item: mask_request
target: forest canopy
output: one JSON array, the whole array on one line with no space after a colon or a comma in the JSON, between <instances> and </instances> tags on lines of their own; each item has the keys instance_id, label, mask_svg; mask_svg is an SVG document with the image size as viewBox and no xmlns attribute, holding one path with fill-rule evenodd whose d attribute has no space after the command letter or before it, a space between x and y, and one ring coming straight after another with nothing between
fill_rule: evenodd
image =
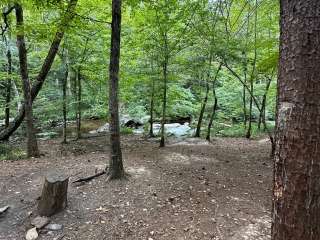
<instances>
[{"instance_id":1,"label":"forest canopy","mask_svg":"<svg viewBox=\"0 0 320 240\"><path fill-rule=\"evenodd\" d=\"M191 118L195 128L202 112L202 125L210 121L215 100L217 97L217 108L211 134L226 135L246 135L246 127L252 122L254 132L261 127L263 121L272 128L274 124L279 28L278 24L279 14L279 2L270 0L252 1L213 1L195 0L179 1L175 0L143 1L124 1L122 12L121 54L120 69L120 115L128 115L132 118L139 119L150 117L151 99L153 106L153 121L159 122L162 117L164 87L167 91L166 118L174 120L184 118ZM66 28L59 50L42 88L34 102L34 116L37 120L35 124L42 125L62 121L63 79L67 69L67 120L75 120L80 107L83 119L106 119L108 115L107 99L108 67L108 58L110 50L111 12L111 1L78 1L73 21L65 24L62 19L68 6L68 1L20 1L24 11L24 26L30 82L35 82L56 32L59 28ZM13 14L5 14L11 1L2 1L1 6L3 12L1 16L2 30L1 47L0 94L0 120L5 118L5 106L10 106L10 119L15 117L23 98L22 84L20 80L18 53L15 36L18 31ZM11 95L9 102L6 98L7 84L7 52L8 48L12 55ZM79 76L81 80L81 99L79 99ZM164 64L166 68L166 84L163 77Z\"/></svg>"}]
</instances>

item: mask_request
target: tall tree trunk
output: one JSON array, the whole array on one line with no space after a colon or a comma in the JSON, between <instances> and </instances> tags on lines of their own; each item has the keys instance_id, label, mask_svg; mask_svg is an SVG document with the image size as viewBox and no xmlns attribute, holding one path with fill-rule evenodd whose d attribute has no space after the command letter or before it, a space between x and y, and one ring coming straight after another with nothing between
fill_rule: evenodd
<instances>
[{"instance_id":1,"label":"tall tree trunk","mask_svg":"<svg viewBox=\"0 0 320 240\"><path fill-rule=\"evenodd\" d=\"M150 137L154 137L153 128L153 124L154 120L153 116L154 110L154 103L155 87L155 80L156 79L152 78L152 87L151 92L150 109L150 118L149 122L150 124L149 135Z\"/></svg>"},{"instance_id":2,"label":"tall tree trunk","mask_svg":"<svg viewBox=\"0 0 320 240\"><path fill-rule=\"evenodd\" d=\"M38 157L40 156L37 143L36 135L34 129L33 118L32 99L31 94L30 83L28 75L27 56L27 51L25 46L24 31L23 9L20 4L15 4L16 19L17 25L17 46L19 54L19 58L20 70L24 95L24 102L26 119L27 127L26 129L27 133L27 153L28 157Z\"/></svg>"},{"instance_id":3,"label":"tall tree trunk","mask_svg":"<svg viewBox=\"0 0 320 240\"><path fill-rule=\"evenodd\" d=\"M196 137L200 137L201 129L201 127L203 119L204 114L208 99L209 91L210 89L208 81L206 84L206 91L205 95L201 108L198 121L195 135L193 136Z\"/></svg>"},{"instance_id":4,"label":"tall tree trunk","mask_svg":"<svg viewBox=\"0 0 320 240\"><path fill-rule=\"evenodd\" d=\"M248 126L246 134L246 138L249 139L251 138L252 124L252 114L253 104L253 100L252 96L250 96L249 111L248 122ZM250 90L253 94L253 78L251 78L250 81Z\"/></svg>"},{"instance_id":5,"label":"tall tree trunk","mask_svg":"<svg viewBox=\"0 0 320 240\"><path fill-rule=\"evenodd\" d=\"M256 69L257 53L257 27L258 9L258 4L257 0L255 2L255 11L254 30L254 55L253 66L250 78L250 92L252 93L250 96L249 115L249 124L246 135L246 138L249 139L251 138L252 125L252 121L253 101L254 81Z\"/></svg>"},{"instance_id":6,"label":"tall tree trunk","mask_svg":"<svg viewBox=\"0 0 320 240\"><path fill-rule=\"evenodd\" d=\"M167 69L168 61L166 56L163 65L163 75L164 79L163 85L164 83L163 90L163 100L162 113L161 128L161 132L160 147L165 147L165 129L166 115L167 97L167 73L168 75Z\"/></svg>"},{"instance_id":7,"label":"tall tree trunk","mask_svg":"<svg viewBox=\"0 0 320 240\"><path fill-rule=\"evenodd\" d=\"M213 123L214 117L215 119L216 112L218 105L218 100L216 95L215 86L213 86L213 93L214 99L214 103L212 111L209 122L207 132L206 140L209 141L211 140L211 130Z\"/></svg>"},{"instance_id":8,"label":"tall tree trunk","mask_svg":"<svg viewBox=\"0 0 320 240\"><path fill-rule=\"evenodd\" d=\"M271 84L272 78L268 78L267 81L265 91L262 98L261 109L259 116L258 128L260 131L261 127L261 125L262 123L265 127L265 124L263 124L266 120L266 111L267 101L267 97L269 90ZM265 128L264 126L264 130L266 130Z\"/></svg>"},{"instance_id":9,"label":"tall tree trunk","mask_svg":"<svg viewBox=\"0 0 320 240\"><path fill-rule=\"evenodd\" d=\"M77 121L76 134L77 134L76 138L79 139L81 138L81 103L82 91L81 74L81 70L80 66L77 70L77 75L76 79L77 83L77 91L76 89L77 95L77 106L76 123Z\"/></svg>"},{"instance_id":10,"label":"tall tree trunk","mask_svg":"<svg viewBox=\"0 0 320 240\"><path fill-rule=\"evenodd\" d=\"M247 127L248 118L247 111L247 102L246 89L247 83L248 65L248 58L247 54L248 48L248 42L250 35L250 30L249 32L250 26L250 11L248 11L247 16L246 32L246 36L245 51L242 52L244 60L243 64L244 66L244 81L242 93L243 114L243 120L244 128L246 131Z\"/></svg>"},{"instance_id":11,"label":"tall tree trunk","mask_svg":"<svg viewBox=\"0 0 320 240\"><path fill-rule=\"evenodd\" d=\"M210 81L211 73L212 55L210 52L209 57L209 66L207 75L206 90L205 96L202 104L201 108L197 125L195 135L194 137L200 137L201 133L201 128L204 114L206 107L207 104L210 87L208 81Z\"/></svg>"},{"instance_id":12,"label":"tall tree trunk","mask_svg":"<svg viewBox=\"0 0 320 240\"><path fill-rule=\"evenodd\" d=\"M63 114L63 139L62 143L67 143L67 84L69 72L69 67L66 59L65 64L65 74L62 82L62 86L63 104L62 108Z\"/></svg>"},{"instance_id":13,"label":"tall tree trunk","mask_svg":"<svg viewBox=\"0 0 320 240\"><path fill-rule=\"evenodd\" d=\"M12 58L10 46L10 42L9 42L7 48L7 77L8 77L7 81L6 92L6 98L5 117L5 127L7 128L9 127L10 117L10 110L11 98L12 80ZM10 39L8 40L10 41Z\"/></svg>"},{"instance_id":14,"label":"tall tree trunk","mask_svg":"<svg viewBox=\"0 0 320 240\"><path fill-rule=\"evenodd\" d=\"M247 97L246 93L247 81L248 63L247 54L244 52L243 51L243 56L245 60L244 61L244 71L243 69L244 77L243 84L242 95L242 99L243 117L243 122L244 128L246 131L247 127L248 118L247 111Z\"/></svg>"},{"instance_id":15,"label":"tall tree trunk","mask_svg":"<svg viewBox=\"0 0 320 240\"><path fill-rule=\"evenodd\" d=\"M319 33L320 19L319 15L320 1L316 0L280 0L281 15L280 54L277 109L276 146L274 176L273 203L272 226L272 240L318 240L320 236L320 147L320 71L319 65L320 55L320 37Z\"/></svg>"},{"instance_id":16,"label":"tall tree trunk","mask_svg":"<svg viewBox=\"0 0 320 240\"><path fill-rule=\"evenodd\" d=\"M209 141L210 141L211 135L211 130L213 123L214 117L215 119L216 112L218 105L218 100L216 95L215 86L219 73L222 67L222 64L220 64L216 73L212 84L212 88L214 100L214 103L211 115L209 121L207 132L206 140Z\"/></svg>"},{"instance_id":17,"label":"tall tree trunk","mask_svg":"<svg viewBox=\"0 0 320 240\"><path fill-rule=\"evenodd\" d=\"M247 127L247 108L246 104L247 106L246 99L246 89L244 85L243 87L242 99L243 111L243 123L245 130ZM245 76L244 80L244 84L247 84L247 80Z\"/></svg>"},{"instance_id":18,"label":"tall tree trunk","mask_svg":"<svg viewBox=\"0 0 320 240\"><path fill-rule=\"evenodd\" d=\"M109 70L109 106L110 128L110 132L111 154L109 164L109 175L108 179L117 179L125 177L125 174L123 166L120 138L119 109L118 111L119 75L120 50L121 36L121 0L112 0L112 22L111 45L110 61Z\"/></svg>"},{"instance_id":19,"label":"tall tree trunk","mask_svg":"<svg viewBox=\"0 0 320 240\"><path fill-rule=\"evenodd\" d=\"M75 10L77 4L77 0L70 0L65 14L59 26L51 45L46 58L36 79L31 89L31 94L32 102L36 98L38 94L41 89L44 82L51 67L57 52L65 31L69 25L74 16ZM20 110L17 115L14 119L10 124L8 128L6 128L0 132L0 141L6 139L16 131L23 121L25 114L25 105L23 104Z\"/></svg>"}]
</instances>

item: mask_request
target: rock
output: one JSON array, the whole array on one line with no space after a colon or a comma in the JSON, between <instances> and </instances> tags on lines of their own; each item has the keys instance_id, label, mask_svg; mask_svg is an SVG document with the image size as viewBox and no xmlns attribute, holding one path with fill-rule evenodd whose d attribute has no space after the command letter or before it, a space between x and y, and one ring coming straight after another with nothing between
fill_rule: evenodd
<instances>
[{"instance_id":1,"label":"rock","mask_svg":"<svg viewBox=\"0 0 320 240\"><path fill-rule=\"evenodd\" d=\"M5 206L1 208L0 209L0 215L6 212L10 207L9 206Z\"/></svg>"},{"instance_id":2,"label":"rock","mask_svg":"<svg viewBox=\"0 0 320 240\"><path fill-rule=\"evenodd\" d=\"M104 133L109 132L109 123L106 123L106 124L100 127L95 131L98 133Z\"/></svg>"},{"instance_id":3,"label":"rock","mask_svg":"<svg viewBox=\"0 0 320 240\"><path fill-rule=\"evenodd\" d=\"M143 122L139 119L133 118L128 115L124 115L120 117L120 125L126 127L130 128L134 128L137 129L139 127L143 126Z\"/></svg>"},{"instance_id":4,"label":"rock","mask_svg":"<svg viewBox=\"0 0 320 240\"><path fill-rule=\"evenodd\" d=\"M59 134L56 132L42 132L44 133L40 133L36 134L39 139L44 140L48 140L53 138L57 136Z\"/></svg>"},{"instance_id":5,"label":"rock","mask_svg":"<svg viewBox=\"0 0 320 240\"><path fill-rule=\"evenodd\" d=\"M168 124L165 124L165 131L167 135L173 135L176 137L180 137L185 136L192 135L192 130L188 123L184 123L182 126L180 123L172 123ZM158 135L160 133L161 125L162 124L154 124L153 127L154 134Z\"/></svg>"},{"instance_id":6,"label":"rock","mask_svg":"<svg viewBox=\"0 0 320 240\"><path fill-rule=\"evenodd\" d=\"M121 126L123 126L130 120L131 120L130 116L128 115L121 115L119 121Z\"/></svg>"},{"instance_id":7,"label":"rock","mask_svg":"<svg viewBox=\"0 0 320 240\"><path fill-rule=\"evenodd\" d=\"M36 240L38 237L39 236L37 231L36 228L36 227L33 228L28 230L26 234L26 240Z\"/></svg>"},{"instance_id":8,"label":"rock","mask_svg":"<svg viewBox=\"0 0 320 240\"><path fill-rule=\"evenodd\" d=\"M93 130L88 132L90 133L88 134L97 134L98 133L97 130Z\"/></svg>"},{"instance_id":9,"label":"rock","mask_svg":"<svg viewBox=\"0 0 320 240\"><path fill-rule=\"evenodd\" d=\"M143 126L143 124L137 120L131 119L125 123L124 126L130 128L134 128L136 129L142 126Z\"/></svg>"},{"instance_id":10,"label":"rock","mask_svg":"<svg viewBox=\"0 0 320 240\"><path fill-rule=\"evenodd\" d=\"M31 223L34 226L38 229L40 229L47 225L50 221L51 220L47 217L44 217L38 216L32 220Z\"/></svg>"},{"instance_id":11,"label":"rock","mask_svg":"<svg viewBox=\"0 0 320 240\"><path fill-rule=\"evenodd\" d=\"M61 224L57 224L51 223L53 224L49 224L45 226L45 229L53 231L58 231L63 229L63 226Z\"/></svg>"}]
</instances>

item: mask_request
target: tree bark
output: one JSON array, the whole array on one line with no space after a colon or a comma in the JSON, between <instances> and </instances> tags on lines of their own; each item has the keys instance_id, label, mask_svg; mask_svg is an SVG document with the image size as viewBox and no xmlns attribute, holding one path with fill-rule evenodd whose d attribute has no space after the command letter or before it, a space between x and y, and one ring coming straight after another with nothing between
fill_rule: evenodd
<instances>
[{"instance_id":1,"label":"tree bark","mask_svg":"<svg viewBox=\"0 0 320 240\"><path fill-rule=\"evenodd\" d=\"M81 70L80 66L77 70L77 78L76 76L77 82L77 91L76 89L77 95L77 112L76 117L77 125L76 129L77 137L75 138L80 139L81 137L81 103L82 92L81 77Z\"/></svg>"},{"instance_id":2,"label":"tree bark","mask_svg":"<svg viewBox=\"0 0 320 240\"><path fill-rule=\"evenodd\" d=\"M320 37L319 33L320 19L319 13L320 5L319 0L280 0L281 16L280 55L277 108L276 145L274 176L272 227L272 240L318 240L320 235L320 150L320 70L319 66L320 58Z\"/></svg>"},{"instance_id":3,"label":"tree bark","mask_svg":"<svg viewBox=\"0 0 320 240\"><path fill-rule=\"evenodd\" d=\"M75 9L77 4L77 0L70 0L67 8L65 16L64 16L52 42L51 46L48 52L47 56L35 81L31 89L31 94L32 102L36 98L38 94L41 89L44 82L51 67L57 52L65 31L69 25L74 16ZM6 128L0 132L0 141L6 139L16 131L23 121L25 114L25 105L23 104L20 110L17 115L14 119L10 124L8 128Z\"/></svg>"},{"instance_id":4,"label":"tree bark","mask_svg":"<svg viewBox=\"0 0 320 240\"><path fill-rule=\"evenodd\" d=\"M258 9L258 4L257 0L255 2L255 11L254 30L254 56L252 72L250 78L250 92L252 93L250 96L249 115L249 124L246 135L246 138L249 139L251 138L252 124L252 117L253 105L253 101L254 81L256 69L257 53L257 27Z\"/></svg>"},{"instance_id":5,"label":"tree bark","mask_svg":"<svg viewBox=\"0 0 320 240\"><path fill-rule=\"evenodd\" d=\"M222 67L222 64L220 64L214 78L214 80L212 84L213 85L212 88L214 100L214 103L212 111L209 122L208 127L206 139L208 141L210 141L211 135L211 130L213 123L214 117L215 119L216 112L218 105L218 100L216 95L215 86L219 73Z\"/></svg>"},{"instance_id":6,"label":"tree bark","mask_svg":"<svg viewBox=\"0 0 320 240\"><path fill-rule=\"evenodd\" d=\"M63 114L63 139L62 143L67 143L67 84L69 72L69 67L66 59L65 62L65 74L62 82L62 86L63 104L62 108Z\"/></svg>"},{"instance_id":7,"label":"tree bark","mask_svg":"<svg viewBox=\"0 0 320 240\"><path fill-rule=\"evenodd\" d=\"M11 98L12 80L12 58L10 46L9 47L10 42L9 42L7 48L7 77L8 75L6 90L6 98L5 117L5 127L7 128L9 127L10 119L10 108ZM10 39L8 40L10 41Z\"/></svg>"},{"instance_id":8,"label":"tree bark","mask_svg":"<svg viewBox=\"0 0 320 240\"><path fill-rule=\"evenodd\" d=\"M242 95L242 99L243 117L243 121L244 129L247 129L248 116L247 115L247 99L246 92L247 80L248 62L246 53L243 53L244 59L245 57L244 64L244 77L243 84Z\"/></svg>"},{"instance_id":9,"label":"tree bark","mask_svg":"<svg viewBox=\"0 0 320 240\"><path fill-rule=\"evenodd\" d=\"M193 136L196 137L200 137L201 129L201 127L203 119L204 114L208 99L209 91L210 90L209 83L206 83L206 91L205 95L201 108L198 121L195 135Z\"/></svg>"},{"instance_id":10,"label":"tree bark","mask_svg":"<svg viewBox=\"0 0 320 240\"><path fill-rule=\"evenodd\" d=\"M161 132L160 147L165 147L165 128L166 116L167 98L167 79L168 71L167 69L168 61L166 56L163 65L163 78L164 76L163 83L163 100L162 113L161 128Z\"/></svg>"},{"instance_id":11,"label":"tree bark","mask_svg":"<svg viewBox=\"0 0 320 240\"><path fill-rule=\"evenodd\" d=\"M153 116L154 110L154 99L155 91L154 93L155 89L155 80L156 79L152 78L152 84L150 105L150 124L149 135L150 137L154 137L153 128L153 124L154 120Z\"/></svg>"},{"instance_id":12,"label":"tree bark","mask_svg":"<svg viewBox=\"0 0 320 240\"><path fill-rule=\"evenodd\" d=\"M66 208L67 204L67 194L69 178L65 176L55 173L50 173L45 179L40 200L38 204L38 212L40 216L51 216L61 211Z\"/></svg>"},{"instance_id":13,"label":"tree bark","mask_svg":"<svg viewBox=\"0 0 320 240\"><path fill-rule=\"evenodd\" d=\"M27 52L25 44L24 31L23 9L20 4L15 4L16 19L17 25L17 46L19 54L19 58L20 70L24 95L24 102L26 119L27 129L26 127L27 137L27 157L39 157L40 155L37 142L36 136L34 128L33 117L32 99L31 95L30 82L28 74L27 57Z\"/></svg>"},{"instance_id":14,"label":"tree bark","mask_svg":"<svg viewBox=\"0 0 320 240\"><path fill-rule=\"evenodd\" d=\"M247 121L248 119L248 126L246 134L246 138L249 139L251 138L252 124L252 112L253 104L253 100L252 96L250 96L249 109L249 115ZM253 94L253 80L251 77L250 82L250 90Z\"/></svg>"},{"instance_id":15,"label":"tree bark","mask_svg":"<svg viewBox=\"0 0 320 240\"><path fill-rule=\"evenodd\" d=\"M267 94L268 94L272 79L273 78L268 78L267 81L265 91L262 98L261 106L261 110L259 116L258 128L260 131L261 127L261 123L262 125L266 120L266 114L267 98ZM265 127L264 130L266 130Z\"/></svg>"},{"instance_id":16,"label":"tree bark","mask_svg":"<svg viewBox=\"0 0 320 240\"><path fill-rule=\"evenodd\" d=\"M119 110L118 108L119 78L119 67L120 57L121 35L121 0L112 0L112 18L111 45L110 61L109 70L109 106L110 128L110 132L111 154L110 158L109 165L108 179L117 179L125 177L125 174L123 166L120 138Z\"/></svg>"}]
</instances>

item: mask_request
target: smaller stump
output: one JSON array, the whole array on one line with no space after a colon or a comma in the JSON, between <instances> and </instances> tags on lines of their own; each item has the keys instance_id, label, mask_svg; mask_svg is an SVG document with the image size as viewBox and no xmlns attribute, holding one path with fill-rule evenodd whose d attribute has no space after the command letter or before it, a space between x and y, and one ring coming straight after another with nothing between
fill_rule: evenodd
<instances>
[{"instance_id":1,"label":"smaller stump","mask_svg":"<svg viewBox=\"0 0 320 240\"><path fill-rule=\"evenodd\" d=\"M48 217L53 215L65 209L67 205L67 194L69 178L63 175L56 173L51 173L46 176L40 200L38 204L38 212L40 216L46 216Z\"/></svg>"}]
</instances>

